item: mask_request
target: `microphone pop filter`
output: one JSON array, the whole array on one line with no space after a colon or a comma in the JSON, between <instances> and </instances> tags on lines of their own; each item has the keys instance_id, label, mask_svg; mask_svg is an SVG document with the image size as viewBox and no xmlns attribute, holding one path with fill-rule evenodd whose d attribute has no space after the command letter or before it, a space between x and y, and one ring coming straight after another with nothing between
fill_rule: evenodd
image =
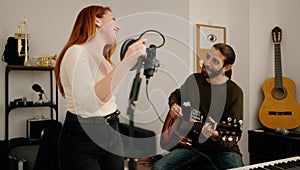
<instances>
[{"instance_id":1,"label":"microphone pop filter","mask_svg":"<svg viewBox=\"0 0 300 170\"><path fill-rule=\"evenodd\" d=\"M129 39L127 40L122 44L120 52L120 60L122 61L124 58L129 46L136 42L138 39ZM131 71L135 70L137 67L137 63L132 69L131 67Z\"/></svg>"}]
</instances>

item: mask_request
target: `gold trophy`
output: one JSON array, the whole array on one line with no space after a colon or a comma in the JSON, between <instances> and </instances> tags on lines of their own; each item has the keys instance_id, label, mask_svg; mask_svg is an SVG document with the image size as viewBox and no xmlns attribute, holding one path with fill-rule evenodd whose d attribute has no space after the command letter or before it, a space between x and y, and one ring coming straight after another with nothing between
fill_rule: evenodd
<instances>
[{"instance_id":1,"label":"gold trophy","mask_svg":"<svg viewBox=\"0 0 300 170\"><path fill-rule=\"evenodd\" d=\"M18 31L19 32L15 33L15 37L18 41L18 55L19 57L23 57L24 55L24 64L22 65L27 66L29 65L28 60L28 34L27 19L23 20L25 21L20 21L18 24ZM25 40L25 44L24 51L22 51L23 44L22 46L22 40ZM21 27L22 23L24 26L25 32L24 34Z\"/></svg>"}]
</instances>

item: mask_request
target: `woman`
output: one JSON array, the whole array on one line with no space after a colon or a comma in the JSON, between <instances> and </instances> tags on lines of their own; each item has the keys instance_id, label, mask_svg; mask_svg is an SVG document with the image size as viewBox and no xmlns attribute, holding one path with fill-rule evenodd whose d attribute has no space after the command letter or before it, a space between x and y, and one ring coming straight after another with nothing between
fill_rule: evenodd
<instances>
[{"instance_id":1,"label":"woman","mask_svg":"<svg viewBox=\"0 0 300 170\"><path fill-rule=\"evenodd\" d=\"M68 41L59 56L55 66L55 75L58 87L67 104L67 111L65 121L59 139L59 158L61 169L83 170L113 169L115 170L124 169L124 161L122 156L123 150L118 125L119 121L118 116L119 112L116 105L114 94L118 88L118 86L125 76L136 63L139 57L146 54L146 47L144 44L147 39L142 39L129 46L124 58L119 64L113 67L111 62L110 57L115 48L119 27L115 24L115 19L109 7L95 6L88 6L80 11L75 22L72 32Z\"/></svg>"}]
</instances>

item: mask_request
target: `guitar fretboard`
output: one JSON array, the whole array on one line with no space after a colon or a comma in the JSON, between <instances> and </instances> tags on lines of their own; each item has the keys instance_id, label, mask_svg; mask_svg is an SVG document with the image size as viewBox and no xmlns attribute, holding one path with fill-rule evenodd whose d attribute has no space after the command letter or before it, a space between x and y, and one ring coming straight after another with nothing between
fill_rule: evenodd
<instances>
[{"instance_id":1,"label":"guitar fretboard","mask_svg":"<svg viewBox=\"0 0 300 170\"><path fill-rule=\"evenodd\" d=\"M283 87L282 80L282 72L281 57L281 50L280 43L275 43L275 49L274 47L275 53L275 87L277 88L281 88Z\"/></svg>"}]
</instances>

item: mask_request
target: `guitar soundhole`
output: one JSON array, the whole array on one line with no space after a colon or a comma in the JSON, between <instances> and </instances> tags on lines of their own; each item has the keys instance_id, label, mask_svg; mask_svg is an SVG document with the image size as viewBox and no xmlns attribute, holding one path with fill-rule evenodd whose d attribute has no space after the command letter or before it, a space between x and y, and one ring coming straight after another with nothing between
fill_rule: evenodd
<instances>
[{"instance_id":1,"label":"guitar soundhole","mask_svg":"<svg viewBox=\"0 0 300 170\"><path fill-rule=\"evenodd\" d=\"M278 100L284 99L287 95L286 90L285 88L273 88L272 93L273 98L277 99Z\"/></svg>"}]
</instances>

